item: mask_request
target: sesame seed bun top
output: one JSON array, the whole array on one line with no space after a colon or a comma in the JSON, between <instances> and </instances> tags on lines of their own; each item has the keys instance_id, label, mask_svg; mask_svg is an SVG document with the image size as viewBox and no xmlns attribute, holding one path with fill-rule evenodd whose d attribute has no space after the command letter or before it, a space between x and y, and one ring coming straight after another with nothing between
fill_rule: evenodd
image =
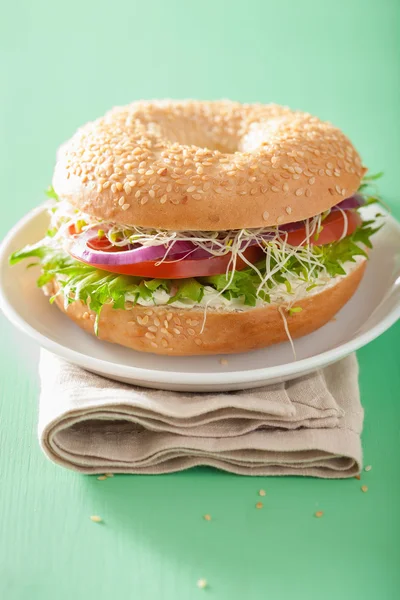
<instances>
[{"instance_id":1,"label":"sesame seed bun top","mask_svg":"<svg viewBox=\"0 0 400 600\"><path fill-rule=\"evenodd\" d=\"M310 115L276 105L244 104L227 101L208 102L196 101L151 101L115 108L102 117L84 126L60 149L53 179L54 190L82 211L94 216L117 223L174 230L220 230L270 226L305 219L325 211L356 191L366 170L352 144L339 129Z\"/></svg>"}]
</instances>

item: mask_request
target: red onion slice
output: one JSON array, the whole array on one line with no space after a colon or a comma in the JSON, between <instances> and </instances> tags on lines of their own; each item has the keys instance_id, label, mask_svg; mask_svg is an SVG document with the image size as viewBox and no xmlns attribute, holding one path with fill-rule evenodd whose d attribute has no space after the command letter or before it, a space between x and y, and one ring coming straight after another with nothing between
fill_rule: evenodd
<instances>
[{"instance_id":1,"label":"red onion slice","mask_svg":"<svg viewBox=\"0 0 400 600\"><path fill-rule=\"evenodd\" d=\"M366 202L364 197L360 194L357 193L352 196L346 199L334 206L331 210L333 211L341 209L346 210L355 209L365 205Z\"/></svg>"},{"instance_id":2,"label":"red onion slice","mask_svg":"<svg viewBox=\"0 0 400 600\"><path fill-rule=\"evenodd\" d=\"M149 246L145 246L137 245L136 247L125 250L108 252L101 250L96 250L88 246L88 242L97 236L92 228L74 237L72 244L70 248L70 253L79 260L95 265L126 265L149 261L154 261L162 259L165 255L167 250L165 245ZM186 253L191 253L195 247L191 242L178 241L173 243L173 247L169 250L167 258L171 258L178 254L183 255Z\"/></svg>"}]
</instances>

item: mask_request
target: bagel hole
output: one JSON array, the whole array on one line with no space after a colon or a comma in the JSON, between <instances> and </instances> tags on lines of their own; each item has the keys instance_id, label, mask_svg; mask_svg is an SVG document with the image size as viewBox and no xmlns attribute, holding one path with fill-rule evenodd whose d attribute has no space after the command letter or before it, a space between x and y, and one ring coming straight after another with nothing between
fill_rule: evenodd
<instances>
[{"instance_id":1,"label":"bagel hole","mask_svg":"<svg viewBox=\"0 0 400 600\"><path fill-rule=\"evenodd\" d=\"M223 136L219 133L211 131L199 126L199 124L194 120L180 118L177 122L171 121L168 123L157 123L158 134L167 141L171 145L175 143L186 146L194 146L203 149L213 151L218 151L225 154L233 154L239 150L237 143L237 139L232 136Z\"/></svg>"}]
</instances>

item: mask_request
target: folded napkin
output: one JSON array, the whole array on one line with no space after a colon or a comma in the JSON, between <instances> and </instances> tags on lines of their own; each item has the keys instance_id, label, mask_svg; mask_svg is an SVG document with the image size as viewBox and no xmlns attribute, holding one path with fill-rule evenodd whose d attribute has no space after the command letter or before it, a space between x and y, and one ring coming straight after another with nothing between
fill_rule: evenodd
<instances>
[{"instance_id":1,"label":"folded napkin","mask_svg":"<svg viewBox=\"0 0 400 600\"><path fill-rule=\"evenodd\" d=\"M358 364L354 354L324 369L288 382L250 390L222 393L194 393L163 391L126 385L95 375L42 350L40 362L41 392L39 422L39 435L42 448L50 459L66 467L85 473L100 473L109 472L155 474L179 471L199 465L207 465L242 475L307 475L329 478L352 477L360 471L362 454L360 439L363 417L358 385Z\"/></svg>"}]
</instances>

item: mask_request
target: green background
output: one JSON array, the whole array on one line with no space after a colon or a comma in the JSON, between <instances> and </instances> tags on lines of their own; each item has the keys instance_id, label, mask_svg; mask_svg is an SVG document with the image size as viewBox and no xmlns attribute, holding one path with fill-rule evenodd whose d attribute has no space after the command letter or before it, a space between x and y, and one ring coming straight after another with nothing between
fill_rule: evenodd
<instances>
[{"instance_id":1,"label":"green background","mask_svg":"<svg viewBox=\"0 0 400 600\"><path fill-rule=\"evenodd\" d=\"M288 478L242 478L202 469L176 475L152 477L121 476L103 481L65 471L49 463L40 452L36 439L37 399L37 348L0 318L0 597L6 600L88 599L191 600L203 596L218 599L393 599L399 597L399 519L400 323L358 353L361 367L361 391L367 414L363 439L366 462L374 466L358 480L334 481ZM278 102L311 112L340 126L351 138L372 171L385 170L380 190L398 218L398 167L400 160L400 4L399 0L269 1L73 0L67 2L18 0L3 4L0 22L0 110L1 238L24 213L42 200L42 191L50 182L56 147L81 124L102 114L109 107L141 98L163 97L212 99L229 98L241 101ZM255 510L259 488L267 489L263 510ZM210 587L205 591L196 588L196 580L206 577ZM105 522L100 526L88 520L91 514L100 514ZM318 508L325 512L320 520L312 516ZM204 512L212 514L212 522L202 520ZM368 494L360 492L362 482L369 486Z\"/></svg>"}]
</instances>

